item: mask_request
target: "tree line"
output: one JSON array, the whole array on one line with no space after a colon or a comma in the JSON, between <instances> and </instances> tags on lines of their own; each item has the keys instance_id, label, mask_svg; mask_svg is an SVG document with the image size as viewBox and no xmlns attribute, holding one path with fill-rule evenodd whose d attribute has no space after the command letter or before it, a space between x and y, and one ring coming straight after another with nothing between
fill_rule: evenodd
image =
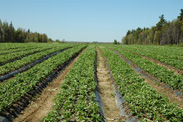
<instances>
[{"instance_id":1,"label":"tree line","mask_svg":"<svg viewBox=\"0 0 183 122\"><path fill-rule=\"evenodd\" d=\"M7 22L2 22L0 19L0 42L2 43L11 42L18 43L16 42L20 43L29 42L53 42L53 40L49 38L48 38L46 34L41 34L37 32L31 32L29 28L26 32L26 30L21 28L15 29L13 26L12 21L10 24Z\"/></svg>"},{"instance_id":2,"label":"tree line","mask_svg":"<svg viewBox=\"0 0 183 122\"><path fill-rule=\"evenodd\" d=\"M128 30L125 37L122 38L122 43L125 44L153 44L157 45L174 44L182 44L183 42L183 9L181 9L181 12L179 16L174 20L170 22L167 22L164 17L164 15L162 15L159 17L160 19L158 23L154 26L150 28L141 28L139 27L135 30Z\"/></svg>"}]
</instances>

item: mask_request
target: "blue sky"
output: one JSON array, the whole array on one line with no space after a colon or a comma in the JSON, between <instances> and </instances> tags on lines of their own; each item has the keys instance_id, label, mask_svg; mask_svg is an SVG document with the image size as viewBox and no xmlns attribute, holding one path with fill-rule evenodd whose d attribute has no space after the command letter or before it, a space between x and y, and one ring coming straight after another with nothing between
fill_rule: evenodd
<instances>
[{"instance_id":1,"label":"blue sky","mask_svg":"<svg viewBox=\"0 0 183 122\"><path fill-rule=\"evenodd\" d=\"M3 21L12 22L16 30L18 27L26 29L29 29L33 32L46 33L50 38L55 39L70 41L86 41L90 42L94 41L103 42L113 42L116 38L118 42L123 38L128 30L135 29L138 27L151 27L157 23L161 14L164 14L166 20L171 21L176 18L179 14L182 7L183 9L183 0L0 0L0 19Z\"/></svg>"}]
</instances>

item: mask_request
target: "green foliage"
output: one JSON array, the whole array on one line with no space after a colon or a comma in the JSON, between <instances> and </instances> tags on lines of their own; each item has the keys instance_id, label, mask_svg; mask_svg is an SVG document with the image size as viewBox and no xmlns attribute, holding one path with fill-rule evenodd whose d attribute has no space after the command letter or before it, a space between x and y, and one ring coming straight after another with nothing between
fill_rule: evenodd
<instances>
[{"instance_id":1,"label":"green foliage","mask_svg":"<svg viewBox=\"0 0 183 122\"><path fill-rule=\"evenodd\" d=\"M13 59L19 57L35 52L39 52L34 54L33 54L29 56L23 58L19 60L17 60L13 62L7 63L1 66L0 67L0 76L3 75L7 74L8 72L16 70L26 65L38 60L39 59L41 59L43 57L53 53L61 50L70 46L72 45L47 45L39 46L38 48L34 49L36 46L36 44L34 48L33 48L31 44L28 50L28 47L23 50L22 51L22 47L21 50L18 50L20 52L12 52L12 53L10 52L11 50L8 51L9 53L10 54L6 54L7 52L3 55L4 54L0 55L0 59L3 59L1 60L0 60L0 64L6 63L5 62ZM12 50L13 51L18 51L16 50Z\"/></svg>"},{"instance_id":2,"label":"green foliage","mask_svg":"<svg viewBox=\"0 0 183 122\"><path fill-rule=\"evenodd\" d=\"M183 89L183 77L182 77L178 75L177 75L171 71L167 70L167 69L156 64L146 59L142 58L143 57L130 53L132 52L122 50L122 49L115 47L112 48L119 52L124 56L130 60L142 69L144 70L153 76L157 77L160 81L165 83L174 88L174 89L178 89L179 90ZM156 53L152 53L155 55L153 56L158 56L158 57L162 55L156 55ZM139 53L142 54L146 51L145 50L141 51L143 53ZM138 52L136 51L135 51L133 52ZM150 53L148 54L153 54L151 53ZM129 48L128 49L129 51Z\"/></svg>"},{"instance_id":3,"label":"green foliage","mask_svg":"<svg viewBox=\"0 0 183 122\"><path fill-rule=\"evenodd\" d=\"M60 43L60 40L56 39L58 40L55 40L55 42Z\"/></svg>"},{"instance_id":4,"label":"green foliage","mask_svg":"<svg viewBox=\"0 0 183 122\"><path fill-rule=\"evenodd\" d=\"M156 28L158 31L162 31L163 25L164 27L166 23L167 23L165 19L164 20L164 15L162 15L158 18L160 18L160 21L156 24Z\"/></svg>"},{"instance_id":5,"label":"green foliage","mask_svg":"<svg viewBox=\"0 0 183 122\"><path fill-rule=\"evenodd\" d=\"M95 51L95 47L93 46L89 46L81 55L75 63L68 75L66 77L61 87L62 87L61 91L60 91L55 100L55 104L56 104L53 111L49 113L47 117L46 117L41 121L47 122L58 121L62 121L66 122L71 121L79 121L77 122L85 121L90 122L88 121L95 122L100 122L102 118L98 111L100 111L95 98L96 98L95 93L97 83L95 82L94 77L94 65L96 52Z\"/></svg>"},{"instance_id":6,"label":"green foliage","mask_svg":"<svg viewBox=\"0 0 183 122\"><path fill-rule=\"evenodd\" d=\"M114 43L115 44L117 44L117 40L115 38Z\"/></svg>"},{"instance_id":7,"label":"green foliage","mask_svg":"<svg viewBox=\"0 0 183 122\"><path fill-rule=\"evenodd\" d=\"M154 89L146 83L145 83L143 78L138 75L140 74L135 73L125 61L119 56L113 52L113 51L101 46L100 48L101 48L108 62L114 78L120 92L125 99L126 103L130 109L130 112L137 116L139 118L143 119L142 121L150 120L153 121L158 121L163 122L167 120L172 121L179 121L179 122L183 121L183 113L182 109L178 109L178 107L174 104L170 103L168 99L159 93ZM137 61L135 63L139 62L138 57L137 57L125 51L126 55L124 56L128 56L128 58L132 57L132 58ZM117 49L117 45L113 48ZM161 72L161 70L155 70L157 71ZM123 53L124 54L122 50L121 53Z\"/></svg>"},{"instance_id":8,"label":"green foliage","mask_svg":"<svg viewBox=\"0 0 183 122\"><path fill-rule=\"evenodd\" d=\"M9 108L16 102L20 100L30 91L34 89L36 85L37 85L50 75L53 71L57 69L58 67L59 66L66 62L75 54L81 50L84 46L82 45L67 50L52 57L39 64L36 65L32 68L22 73L18 74L12 79L8 80L5 84L0 84L0 115L4 115Z\"/></svg>"},{"instance_id":9,"label":"green foliage","mask_svg":"<svg viewBox=\"0 0 183 122\"><path fill-rule=\"evenodd\" d=\"M183 9L181 9L181 11L180 16L176 17L181 21L183 20Z\"/></svg>"},{"instance_id":10,"label":"green foliage","mask_svg":"<svg viewBox=\"0 0 183 122\"><path fill-rule=\"evenodd\" d=\"M3 22L0 20L0 42L15 42L13 43L18 42L22 43L25 42L52 42L52 39L48 38L46 34L41 34L36 32L32 33L34 32L30 32L29 28L26 32L24 29L18 28L16 31L14 28L12 22L9 24L6 22L1 23Z\"/></svg>"},{"instance_id":11,"label":"green foliage","mask_svg":"<svg viewBox=\"0 0 183 122\"><path fill-rule=\"evenodd\" d=\"M125 44L154 44L158 45L173 44L179 44L183 43L183 9L181 9L181 11L180 16L177 17L178 19L171 21L173 22L168 22L164 19L164 15L162 15L158 18L160 19L158 23L156 25L149 29L150 28L146 28L142 29L138 27L136 30L131 30L133 31L128 30L125 37L122 38L122 43Z\"/></svg>"},{"instance_id":12,"label":"green foliage","mask_svg":"<svg viewBox=\"0 0 183 122\"><path fill-rule=\"evenodd\" d=\"M114 44L119 45L120 43L115 39L113 43Z\"/></svg>"},{"instance_id":13,"label":"green foliage","mask_svg":"<svg viewBox=\"0 0 183 122\"><path fill-rule=\"evenodd\" d=\"M122 48L130 51L135 52L141 55L149 57L154 59L159 60L159 61L172 66L177 68L178 69L183 70L183 49L178 47L174 47L170 46L172 47L162 46L142 46L138 45L134 46L133 45L131 46L123 46Z\"/></svg>"},{"instance_id":14,"label":"green foliage","mask_svg":"<svg viewBox=\"0 0 183 122\"><path fill-rule=\"evenodd\" d=\"M7 50L9 51L5 50L7 51L2 51L2 55L0 55L0 64L3 64L14 59L24 56L34 53L41 51L47 48L44 47L40 48L36 48L36 45L35 47L29 46L31 47L27 46L26 46L20 50L19 49L17 50ZM16 52L13 52L14 51ZM3 54L4 53L6 54Z\"/></svg>"}]
</instances>

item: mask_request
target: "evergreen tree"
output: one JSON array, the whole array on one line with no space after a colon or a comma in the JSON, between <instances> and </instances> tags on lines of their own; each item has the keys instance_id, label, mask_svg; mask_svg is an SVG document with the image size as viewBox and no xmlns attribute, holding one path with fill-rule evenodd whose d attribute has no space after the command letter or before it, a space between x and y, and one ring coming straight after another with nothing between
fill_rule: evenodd
<instances>
[{"instance_id":1,"label":"evergreen tree","mask_svg":"<svg viewBox=\"0 0 183 122\"><path fill-rule=\"evenodd\" d=\"M164 20L164 15L163 14L159 17L160 19L160 20L156 25L156 29L159 31L161 31L163 26L165 26L166 22L167 23L165 19Z\"/></svg>"},{"instance_id":2,"label":"evergreen tree","mask_svg":"<svg viewBox=\"0 0 183 122\"><path fill-rule=\"evenodd\" d=\"M49 38L48 38L46 34L41 34L36 32L32 33L30 30L29 28L26 32L24 29L18 28L16 31L15 28L13 26L12 22L9 24L6 22L1 23L3 22L0 20L0 42L19 42L23 43L24 42L53 42L53 40Z\"/></svg>"}]
</instances>

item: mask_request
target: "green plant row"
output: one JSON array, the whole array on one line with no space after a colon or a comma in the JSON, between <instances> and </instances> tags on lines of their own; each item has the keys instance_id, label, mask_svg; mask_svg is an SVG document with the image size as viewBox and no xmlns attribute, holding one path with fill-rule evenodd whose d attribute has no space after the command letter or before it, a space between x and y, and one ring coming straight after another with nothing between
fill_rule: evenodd
<instances>
[{"instance_id":1,"label":"green plant row","mask_svg":"<svg viewBox=\"0 0 183 122\"><path fill-rule=\"evenodd\" d=\"M72 48L62 52L63 53L60 53L39 64L35 65L34 67L30 69L25 72L18 74L12 79L8 80L6 83L2 84L0 84L0 115L6 114L5 113L6 111L10 109L10 108L15 102L19 101L23 97L30 91L34 89L39 83L45 80L53 71L57 69L57 67L61 65L67 61L75 54L81 50L84 46L78 46L73 48Z\"/></svg>"},{"instance_id":2,"label":"green plant row","mask_svg":"<svg viewBox=\"0 0 183 122\"><path fill-rule=\"evenodd\" d=\"M3 75L8 73L8 72L16 70L22 67L23 66L24 66L37 60L42 58L43 57L53 53L61 50L68 47L73 46L71 45L65 45L57 47L56 47L48 50L37 53L34 54L23 58L21 60L17 60L13 62L5 64L5 65L0 66L0 75Z\"/></svg>"},{"instance_id":3,"label":"green plant row","mask_svg":"<svg viewBox=\"0 0 183 122\"><path fill-rule=\"evenodd\" d=\"M95 82L94 77L95 77L94 72L94 66L95 58L96 54L94 46L89 46L80 56L76 62L74 64L69 73L66 77L61 87L61 90L55 99L55 103L54 110L48 114L49 115L42 120L44 122L56 122L60 121L64 122L73 121L80 121L78 122L84 121L88 122L89 121L96 122L101 121L102 118L99 113L100 110L96 102L95 97L96 99L95 92L97 83Z\"/></svg>"},{"instance_id":4,"label":"green plant row","mask_svg":"<svg viewBox=\"0 0 183 122\"><path fill-rule=\"evenodd\" d=\"M161 46L162 47L157 46L159 47L149 46L143 46L145 47L140 46L134 47L136 46L132 46L126 47L128 46L122 46L122 48L135 52L141 55L149 57L160 61L161 62L165 63L172 66L182 70L183 68L183 49L180 47L163 47Z\"/></svg>"},{"instance_id":5,"label":"green plant row","mask_svg":"<svg viewBox=\"0 0 183 122\"><path fill-rule=\"evenodd\" d=\"M170 121L180 122L183 121L183 110L177 108L177 105L170 103L168 99L159 93L154 89L150 86L144 82L144 80L139 74L135 73L125 61L118 55L111 50L108 49L104 47L100 47L102 50L108 62L111 71L115 81L121 94L121 95L125 97L126 104L129 108L131 113L136 116L142 120L162 121L162 122L167 120Z\"/></svg>"},{"instance_id":6,"label":"green plant row","mask_svg":"<svg viewBox=\"0 0 183 122\"><path fill-rule=\"evenodd\" d=\"M0 43L0 48L1 46L0 51L6 51L15 50L23 48L33 47L37 47L40 48L38 47L43 46L46 44L42 43L37 44L39 43Z\"/></svg>"},{"instance_id":7,"label":"green plant row","mask_svg":"<svg viewBox=\"0 0 183 122\"><path fill-rule=\"evenodd\" d=\"M9 61L10 60L11 60L24 56L28 54L34 53L40 51L51 48L51 46L47 47L45 47L33 49L24 51L17 52L11 53L4 55L0 55L0 64L3 64Z\"/></svg>"},{"instance_id":8,"label":"green plant row","mask_svg":"<svg viewBox=\"0 0 183 122\"><path fill-rule=\"evenodd\" d=\"M23 51L34 49L38 48L39 47L26 46L25 47L13 49L6 50L2 50L0 51L0 55L7 55L9 53L13 53Z\"/></svg>"},{"instance_id":9,"label":"green plant row","mask_svg":"<svg viewBox=\"0 0 183 122\"><path fill-rule=\"evenodd\" d=\"M4 44L5 45L8 45L6 46L5 46L7 49L2 50L1 48L0 55L7 55L9 53L20 53L22 51L30 50L34 49L38 49L51 46L50 48L54 46L52 45L53 46L46 44L48 45L42 44L37 44L33 43L31 44L27 43L23 44L25 45L21 44L22 45L14 43L12 44L13 43L6 44L2 43L1 45L0 43L0 46L4 48ZM14 49L13 47L14 45Z\"/></svg>"},{"instance_id":10,"label":"green plant row","mask_svg":"<svg viewBox=\"0 0 183 122\"><path fill-rule=\"evenodd\" d=\"M158 65L146 59L142 58L142 57L131 53L131 52L123 50L119 48L115 47L116 48L112 48L115 50L122 54L122 55L130 60L137 65L142 69L144 70L153 76L158 78L161 81L159 82L163 82L167 84L175 89L182 90L183 93L183 77L174 73L173 71L170 71L166 68Z\"/></svg>"},{"instance_id":11,"label":"green plant row","mask_svg":"<svg viewBox=\"0 0 183 122\"><path fill-rule=\"evenodd\" d=\"M138 50L136 51L140 50L151 53L157 53L157 52L161 54L162 56L167 57L172 57L176 59L180 58L175 56L179 56L182 57L183 55L183 48L181 47L176 47L162 46L158 46L150 45L146 46L142 45L131 45L129 46L122 46L122 47L131 49L135 51Z\"/></svg>"}]
</instances>

